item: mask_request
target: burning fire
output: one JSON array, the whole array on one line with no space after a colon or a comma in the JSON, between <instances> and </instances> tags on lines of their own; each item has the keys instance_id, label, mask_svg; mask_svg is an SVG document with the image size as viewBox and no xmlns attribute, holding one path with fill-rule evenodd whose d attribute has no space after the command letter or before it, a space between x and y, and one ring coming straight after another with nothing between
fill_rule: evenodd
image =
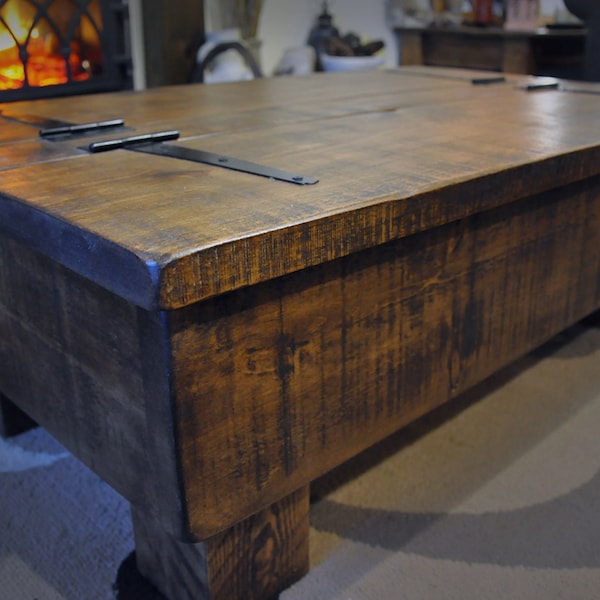
<instances>
[{"instance_id":1,"label":"burning fire","mask_svg":"<svg viewBox=\"0 0 600 600\"><path fill-rule=\"evenodd\" d=\"M9 0L0 11L0 90L20 89L26 86L38 87L63 84L72 81L81 81L89 79L92 74L93 66L98 60L101 65L101 46L97 31L86 17L82 18L74 36L70 42L63 41L59 32L63 30L67 31L69 23L62 17L52 24L46 18L36 19L35 7L23 1L11 3ZM74 12L68 7L64 10Z\"/></svg>"}]
</instances>

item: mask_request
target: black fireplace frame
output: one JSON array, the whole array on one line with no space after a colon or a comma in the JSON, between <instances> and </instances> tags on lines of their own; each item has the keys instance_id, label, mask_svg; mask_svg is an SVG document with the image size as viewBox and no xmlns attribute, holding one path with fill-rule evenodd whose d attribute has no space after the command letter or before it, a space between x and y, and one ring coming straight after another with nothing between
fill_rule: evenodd
<instances>
[{"instance_id":1,"label":"black fireplace frame","mask_svg":"<svg viewBox=\"0 0 600 600\"><path fill-rule=\"evenodd\" d=\"M102 18L102 29L99 33L100 42L103 54L103 70L102 74L96 74L84 81L70 81L60 84L44 86L37 86L25 85L19 89L0 90L0 103L7 102L83 94L96 92L132 89L133 85L133 73L128 0L99 0ZM47 9L54 0L26 0L31 4L42 14L47 18ZM73 4L83 3L88 4L90 0L78 0ZM0 0L0 8L5 5L8 0Z\"/></svg>"}]
</instances>

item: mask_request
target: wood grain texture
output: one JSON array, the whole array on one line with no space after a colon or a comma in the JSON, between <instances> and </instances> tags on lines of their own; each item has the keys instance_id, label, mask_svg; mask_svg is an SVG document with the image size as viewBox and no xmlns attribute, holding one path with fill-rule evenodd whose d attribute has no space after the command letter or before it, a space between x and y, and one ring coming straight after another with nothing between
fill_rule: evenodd
<instances>
[{"instance_id":1,"label":"wood grain texture","mask_svg":"<svg viewBox=\"0 0 600 600\"><path fill-rule=\"evenodd\" d=\"M50 149L19 131L2 146L10 150L0 186L0 390L133 503L142 569L177 599L186 586L225 598L245 597L247 587L264 596L290 583L306 569L307 487L312 480L431 409L452 398L600 306L600 108L595 95L558 92L529 94L515 87L516 80L495 88L471 85L469 71L413 70L273 80L221 86L194 86L88 97L85 104L71 98L17 104L20 110L75 122L122 116L136 129L181 128L181 144L318 177L317 186L300 187L198 164L124 151L88 156L73 139ZM29 148L33 163L19 167ZM180 543L204 541L200 548Z\"/></svg>"},{"instance_id":2,"label":"wood grain texture","mask_svg":"<svg viewBox=\"0 0 600 600\"><path fill-rule=\"evenodd\" d=\"M0 390L31 418L44 427L81 460L129 500L160 512L165 528L182 533L184 516L179 498L170 413L171 407L165 351L164 327L160 315L150 315L17 242L0 236Z\"/></svg>"},{"instance_id":3,"label":"wood grain texture","mask_svg":"<svg viewBox=\"0 0 600 600\"><path fill-rule=\"evenodd\" d=\"M491 38L485 35L476 36L472 35L459 36L455 35L436 35L436 32L428 32L423 37L423 64L451 67L486 69L494 71L501 71L503 66L505 40L499 38ZM526 73L530 71L519 69L514 73ZM525 41L524 50L528 51L527 41Z\"/></svg>"},{"instance_id":4,"label":"wood grain texture","mask_svg":"<svg viewBox=\"0 0 600 600\"><path fill-rule=\"evenodd\" d=\"M137 131L161 128L178 128L183 137L254 130L330 117L382 110L436 102L430 91L439 89L439 82L425 77L416 78L410 73L397 73L384 79L374 73L363 73L361 77L342 77L331 73L330 80L335 85L323 85L323 77L314 75L301 78L266 79L222 86L189 85L154 88L140 92L121 92L86 96L86 103L74 102L73 98L66 97L43 101L29 101L0 105L0 142L5 143L38 140L38 126L25 124L35 117L79 123L123 117L127 126ZM446 99L469 98L470 88L456 81L447 85L444 94ZM59 145L69 147L89 140L90 135L70 143L63 139ZM106 135L93 137L102 139Z\"/></svg>"},{"instance_id":5,"label":"wood grain texture","mask_svg":"<svg viewBox=\"0 0 600 600\"><path fill-rule=\"evenodd\" d=\"M0 388L34 419L59 436L62 442L92 468L111 463L109 483L121 491L131 473L120 471L120 466L128 461L127 455L142 449L136 440L145 439L142 386L138 352L136 346L136 309L94 285L72 276L70 272L22 246L3 237L0 241L0 330ZM122 461L117 460L122 451L125 455Z\"/></svg>"},{"instance_id":6,"label":"wood grain texture","mask_svg":"<svg viewBox=\"0 0 600 600\"><path fill-rule=\"evenodd\" d=\"M471 86L469 80L426 76L414 73L379 72L347 78L312 77L303 82L257 81L250 87L231 85L218 91L190 88L116 96L137 115L155 116L145 126L182 127L183 145L234 156L319 177L317 186L298 187L203 165L123 151L42 163L6 171L0 201L0 227L19 222L11 232L52 258L144 308L174 309L215 295L280 276L455 220L518 198L595 175L600 171L598 103L593 95L559 93L527 94L511 85L497 87ZM239 130L228 129L211 136L199 134L199 121L209 122L214 114L225 123L246 122ZM60 118L73 118L79 109L65 100L40 107ZM170 94L178 107L180 94L190 104L179 121L166 100ZM300 99L285 103L292 96L315 98L323 94L321 103ZM236 116L242 98L250 98L246 112ZM48 235L38 236L40 215ZM192 106L198 115L195 128L185 129L193 120ZM279 120L281 109L293 118ZM68 252L74 243L78 252Z\"/></svg>"},{"instance_id":7,"label":"wood grain texture","mask_svg":"<svg viewBox=\"0 0 600 600\"><path fill-rule=\"evenodd\" d=\"M138 568L167 598L181 600L230 600L237 598L248 600L267 600L277 598L279 593L296 581L308 571L309 489L305 487L246 520L201 543L185 544L164 533L156 524L155 518L132 506Z\"/></svg>"},{"instance_id":8,"label":"wood grain texture","mask_svg":"<svg viewBox=\"0 0 600 600\"><path fill-rule=\"evenodd\" d=\"M600 306L600 178L574 185L504 206L292 275L169 313L178 433L191 533L201 539L303 485L412 420L463 391Z\"/></svg>"},{"instance_id":9,"label":"wood grain texture","mask_svg":"<svg viewBox=\"0 0 600 600\"><path fill-rule=\"evenodd\" d=\"M570 66L576 69L582 67L586 37L586 32L582 30L508 30L501 28L467 27L444 28L397 28L400 38L400 62L404 65L421 64L460 68L482 69L517 74L525 74L540 75Z\"/></svg>"},{"instance_id":10,"label":"wood grain texture","mask_svg":"<svg viewBox=\"0 0 600 600\"><path fill-rule=\"evenodd\" d=\"M91 116L99 120L121 117L125 119L127 125L137 128L180 123L183 135L230 132L242 129L257 129L279 124L411 104L418 98L422 102L436 102L430 93L432 89L440 89L436 81L424 77L416 78L410 73L397 72L391 77L375 72L364 72L359 75L350 73L346 74L312 75L300 78L272 78L220 86L190 85L153 88L140 92L123 92L88 95L84 104L71 97L56 98L42 101L25 101L0 105L1 140L5 143L11 140L27 139L27 130L18 126L18 114L63 120L76 123L89 122ZM469 97L470 88L456 84L448 84L443 93L446 98L458 96ZM37 137L36 127L29 130L30 137Z\"/></svg>"}]
</instances>

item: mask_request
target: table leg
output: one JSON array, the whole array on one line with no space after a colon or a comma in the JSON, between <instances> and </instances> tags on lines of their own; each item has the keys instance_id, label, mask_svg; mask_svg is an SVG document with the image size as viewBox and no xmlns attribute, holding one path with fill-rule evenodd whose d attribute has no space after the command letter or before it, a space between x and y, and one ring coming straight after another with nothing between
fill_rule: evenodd
<instances>
[{"instance_id":1,"label":"table leg","mask_svg":"<svg viewBox=\"0 0 600 600\"><path fill-rule=\"evenodd\" d=\"M8 437L17 435L37 426L35 422L4 395L0 394L0 437Z\"/></svg>"},{"instance_id":2,"label":"table leg","mask_svg":"<svg viewBox=\"0 0 600 600\"><path fill-rule=\"evenodd\" d=\"M600 310L591 314L584 319L583 318L583 323L588 326L593 327L600 327Z\"/></svg>"},{"instance_id":3,"label":"table leg","mask_svg":"<svg viewBox=\"0 0 600 600\"><path fill-rule=\"evenodd\" d=\"M303 576L308 570L309 498L309 490L307 485L271 506L207 540L194 544L180 542L164 532L152 516L133 506L132 510L138 570L170 600L233 600L237 599L252 600L276 598L278 594Z\"/></svg>"}]
</instances>

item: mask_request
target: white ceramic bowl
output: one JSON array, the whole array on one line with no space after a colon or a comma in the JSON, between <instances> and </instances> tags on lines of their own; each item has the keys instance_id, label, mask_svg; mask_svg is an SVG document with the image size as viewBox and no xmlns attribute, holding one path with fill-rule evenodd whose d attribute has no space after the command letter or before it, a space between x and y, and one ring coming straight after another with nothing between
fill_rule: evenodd
<instances>
[{"instance_id":1,"label":"white ceramic bowl","mask_svg":"<svg viewBox=\"0 0 600 600\"><path fill-rule=\"evenodd\" d=\"M320 58L324 70L332 72L353 71L357 71L375 69L379 68L384 62L384 58L380 56L361 56L351 57L333 56L321 53Z\"/></svg>"}]
</instances>

